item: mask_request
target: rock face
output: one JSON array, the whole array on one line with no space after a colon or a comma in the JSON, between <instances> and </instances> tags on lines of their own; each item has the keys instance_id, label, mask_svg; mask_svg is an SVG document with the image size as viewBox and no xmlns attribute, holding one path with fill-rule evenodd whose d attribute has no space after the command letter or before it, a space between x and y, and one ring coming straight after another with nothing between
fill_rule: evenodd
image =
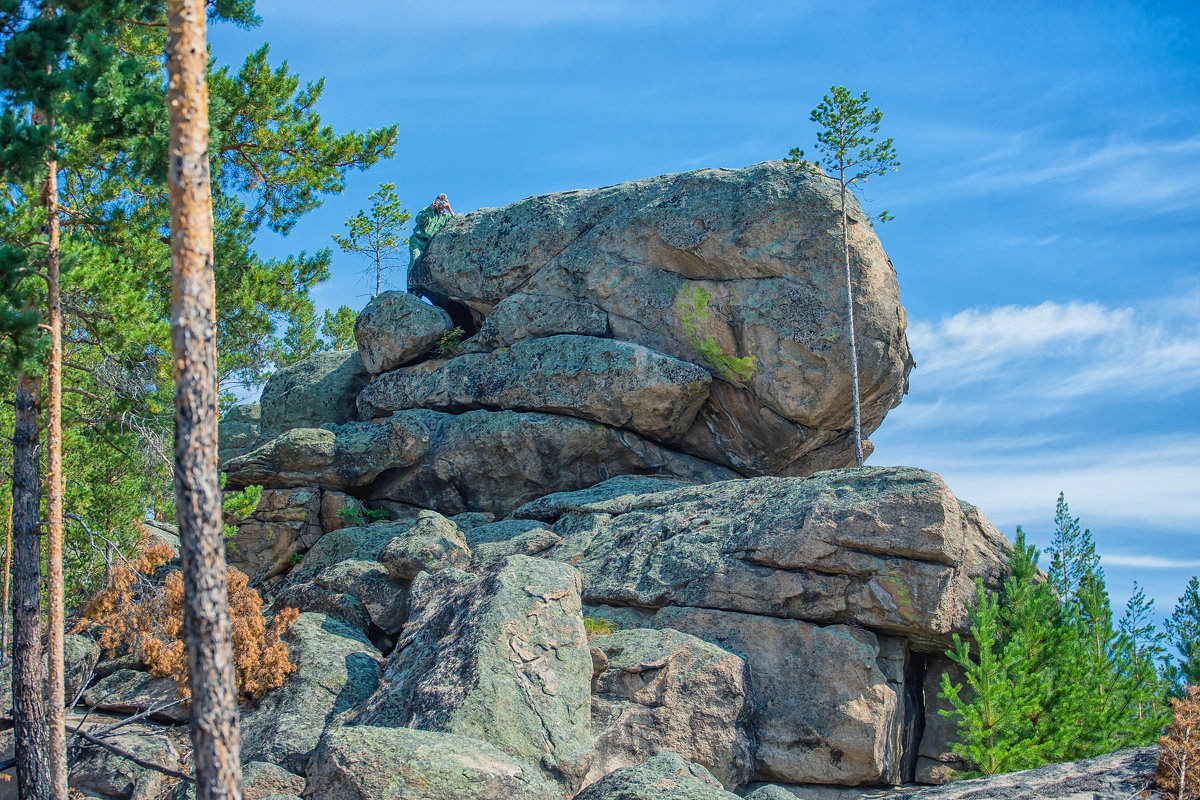
<instances>
[{"instance_id":1,"label":"rock face","mask_svg":"<svg viewBox=\"0 0 1200 800\"><path fill-rule=\"evenodd\" d=\"M497 571L478 578L456 569L419 576L412 586L412 616L388 663L381 689L368 699L352 720L353 724L412 728L470 736L490 743L523 762L540 766L545 774L571 791L579 787L589 767L591 748L588 700L592 665L582 623L578 574L566 565L513 555Z\"/></svg>"},{"instance_id":2,"label":"rock face","mask_svg":"<svg viewBox=\"0 0 1200 800\"><path fill-rule=\"evenodd\" d=\"M620 767L634 767L665 749L704 767L728 789L747 783L752 774L752 741L746 730L751 710L746 704L745 663L740 657L700 639L674 630L635 629L592 638L593 664L601 667L592 680L592 722L596 754L588 779L594 781Z\"/></svg>"},{"instance_id":3,"label":"rock face","mask_svg":"<svg viewBox=\"0 0 1200 800\"><path fill-rule=\"evenodd\" d=\"M359 409L364 419L416 407L457 413L477 409L531 411L564 414L629 429L661 441L676 439L688 430L707 395L711 378L705 369L632 343L590 337L562 335L513 344L510 348L390 372L371 384L359 397Z\"/></svg>"},{"instance_id":4,"label":"rock face","mask_svg":"<svg viewBox=\"0 0 1200 800\"><path fill-rule=\"evenodd\" d=\"M314 800L481 800L559 800L561 792L544 780L536 769L513 759L495 747L469 737L402 728L351 726L337 729L325 737L313 763L304 797Z\"/></svg>"},{"instance_id":5,"label":"rock face","mask_svg":"<svg viewBox=\"0 0 1200 800\"><path fill-rule=\"evenodd\" d=\"M735 800L738 796L722 790L720 783L701 766L690 762L671 752L662 752L639 765L617 769L576 796L575 800Z\"/></svg>"},{"instance_id":6,"label":"rock face","mask_svg":"<svg viewBox=\"0 0 1200 800\"><path fill-rule=\"evenodd\" d=\"M230 488L256 484L279 488L315 485L326 490L356 490L366 499L402 502L452 515L471 510L506 514L515 507L547 493L591 485L612 476L633 473L665 474L698 483L735 477L731 470L663 448L633 433L571 417L536 413L474 411L455 415L425 410L397 411L389 417L324 429L292 429L227 464Z\"/></svg>"},{"instance_id":7,"label":"rock face","mask_svg":"<svg viewBox=\"0 0 1200 800\"><path fill-rule=\"evenodd\" d=\"M556 501L565 514L552 527L565 541L545 555L571 563L584 575L585 602L658 608L670 605L720 609L828 624L851 623L871 630L902 635L931 651L946 650L951 632L966 632L966 600L974 595L975 577L997 588L1008 543L974 507L959 502L938 475L910 468L868 468L825 472L805 480L759 478L576 504L568 494ZM514 516L534 515L545 521L553 498L544 498L531 510L519 509Z\"/></svg>"},{"instance_id":8,"label":"rock face","mask_svg":"<svg viewBox=\"0 0 1200 800\"><path fill-rule=\"evenodd\" d=\"M749 475L773 473L800 474L808 455L835 442L850 428L849 373L840 243L834 234L840 221L835 183L827 178L796 171L777 161L738 170L707 170L663 176L600 189L545 195L503 207L460 215L444 227L409 273L410 289L446 307L469 310L484 334L470 349L502 346L533 337L600 330L600 314L577 312L580 307L596 308L606 317L606 334L706 368L714 378L714 391L678 448ZM892 266L856 204L852 204L850 242L855 281L864 428L872 432L901 398L912 361L904 336L905 322Z\"/></svg>"},{"instance_id":9,"label":"rock face","mask_svg":"<svg viewBox=\"0 0 1200 800\"><path fill-rule=\"evenodd\" d=\"M241 722L242 758L247 761L265 761L282 767L295 774L303 774L324 730L339 723L346 713L358 707L377 688L380 654L360 632L324 615L309 612L301 614L286 636L292 660L298 668L282 687L264 696L257 708L243 712Z\"/></svg>"},{"instance_id":10,"label":"rock face","mask_svg":"<svg viewBox=\"0 0 1200 800\"><path fill-rule=\"evenodd\" d=\"M305 552L314 545L324 532L321 521L321 492L317 489L298 488L294 489L265 489L255 511L248 517L238 520L226 514L226 523L237 525L237 532L227 543L227 561L249 575L256 575L261 572L273 574L283 570L290 556Z\"/></svg>"},{"instance_id":11,"label":"rock face","mask_svg":"<svg viewBox=\"0 0 1200 800\"><path fill-rule=\"evenodd\" d=\"M993 800L1128 800L1133 797L1139 797L1153 788L1157 747L1123 749L1110 754L1080 761L1049 765L1031 770L962 781L945 786L895 795L895 800L973 800L978 797Z\"/></svg>"},{"instance_id":12,"label":"rock face","mask_svg":"<svg viewBox=\"0 0 1200 800\"><path fill-rule=\"evenodd\" d=\"M278 371L268 381L261 396L261 433L275 433L292 428L318 427L326 423L342 424L356 419L356 397L370 378L355 350L318 353Z\"/></svg>"},{"instance_id":13,"label":"rock face","mask_svg":"<svg viewBox=\"0 0 1200 800\"><path fill-rule=\"evenodd\" d=\"M453 327L449 315L441 309L422 302L417 297L402 292L388 291L375 296L356 320L354 332L362 365L369 373L378 374L408 363L423 355Z\"/></svg>"}]
</instances>

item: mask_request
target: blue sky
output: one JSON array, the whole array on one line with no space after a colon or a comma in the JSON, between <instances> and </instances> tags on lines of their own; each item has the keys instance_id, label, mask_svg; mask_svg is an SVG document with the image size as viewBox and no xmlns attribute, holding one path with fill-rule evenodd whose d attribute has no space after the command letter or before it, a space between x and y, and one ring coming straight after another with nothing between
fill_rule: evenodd
<instances>
[{"instance_id":1,"label":"blue sky","mask_svg":"<svg viewBox=\"0 0 1200 800\"><path fill-rule=\"evenodd\" d=\"M286 240L264 235L259 247L270 255L324 247L381 181L391 181L413 213L444 190L457 211L504 204L533 195L704 167L738 167L783 156L793 144L810 150L815 135L807 114L833 83L870 92L901 155L902 169L871 185L865 204L898 217L878 231L898 270L917 365L910 394L873 437L878 449L868 463L916 465L941 473L961 498L977 503L1010 538L1021 523L1035 544L1047 544L1059 491L1097 539L1115 605L1123 605L1136 578L1167 613L1190 575L1200 573L1200 41L1200 4L1193 2L760 2L557 0L327 3L310 0L258 0L263 26L248 33L222 25L210 31L215 57L235 62L264 39L303 77L328 79L320 112L339 129L400 123L397 158L351 179L348 191L305 219ZM332 280L314 293L319 307L363 306L370 292L360 262L338 252Z\"/></svg>"}]
</instances>

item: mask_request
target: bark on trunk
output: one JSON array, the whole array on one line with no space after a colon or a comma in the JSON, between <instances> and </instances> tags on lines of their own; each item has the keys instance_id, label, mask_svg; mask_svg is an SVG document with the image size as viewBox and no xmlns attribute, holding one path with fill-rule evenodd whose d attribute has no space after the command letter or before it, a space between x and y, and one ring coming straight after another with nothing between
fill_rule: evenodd
<instances>
[{"instance_id":1,"label":"bark on trunk","mask_svg":"<svg viewBox=\"0 0 1200 800\"><path fill-rule=\"evenodd\" d=\"M208 152L208 94L206 82L205 0L169 0L166 60L170 122L169 182L171 211L171 252L173 287L172 336L176 388L175 485L185 596L184 640L187 648L192 703L191 724L198 800L241 800L237 709L217 467L217 397L212 223Z\"/></svg>"},{"instance_id":2,"label":"bark on trunk","mask_svg":"<svg viewBox=\"0 0 1200 800\"><path fill-rule=\"evenodd\" d=\"M0 599L0 665L8 664L9 642L9 623L10 617L9 606L11 570L13 519L13 509L11 501L8 508L5 547L2 601Z\"/></svg>"},{"instance_id":3,"label":"bark on trunk","mask_svg":"<svg viewBox=\"0 0 1200 800\"><path fill-rule=\"evenodd\" d=\"M46 163L47 171L43 200L48 219L47 293L48 323L51 341L48 382L47 480L47 685L47 724L49 731L48 756L51 779L51 795L58 800L68 800L68 777L66 755L64 677L64 581L62 555L63 540L62 403L62 321L60 291L60 232L57 184L57 158L52 144ZM53 127L53 118L47 118L47 124Z\"/></svg>"},{"instance_id":4,"label":"bark on trunk","mask_svg":"<svg viewBox=\"0 0 1200 800\"><path fill-rule=\"evenodd\" d=\"M51 783L48 761L49 734L45 711L40 619L41 584L40 483L38 459L38 432L37 406L40 379L24 374L17 379L13 447L14 611L13 708L17 786L21 800L49 800Z\"/></svg>"}]
</instances>

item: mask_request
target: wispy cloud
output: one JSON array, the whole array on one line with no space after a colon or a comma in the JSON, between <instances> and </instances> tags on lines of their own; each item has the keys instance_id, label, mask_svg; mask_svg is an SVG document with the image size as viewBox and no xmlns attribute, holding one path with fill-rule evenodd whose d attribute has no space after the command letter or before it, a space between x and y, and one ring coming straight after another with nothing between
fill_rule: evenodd
<instances>
[{"instance_id":1,"label":"wispy cloud","mask_svg":"<svg viewBox=\"0 0 1200 800\"><path fill-rule=\"evenodd\" d=\"M955 174L942 180L931 180L924 186L890 200L895 205L1004 194L1027 194L1036 190L1057 190L1069 194L1071 200L1112 208L1184 211L1200 207L1200 136L1192 134L1180 136L1140 130L1113 134L1104 139L1077 139L1068 141L1037 131L999 135L987 149L957 162Z\"/></svg>"},{"instance_id":2,"label":"wispy cloud","mask_svg":"<svg viewBox=\"0 0 1200 800\"><path fill-rule=\"evenodd\" d=\"M1076 398L1100 392L1128 394L1189 392L1200 386L1200 293L1136 308L1111 308L1095 302L1045 303L1034 306L1006 306L989 309L967 309L934 322L915 320L909 327L909 338L918 363L913 383L923 385L923 395L939 397L941 393L1003 376L1014 393L1024 383L1038 383L1038 396L1051 399ZM1056 379L1050 384L1043 379L1052 371Z\"/></svg>"},{"instance_id":3,"label":"wispy cloud","mask_svg":"<svg viewBox=\"0 0 1200 800\"><path fill-rule=\"evenodd\" d=\"M1107 553L1101 555L1103 566L1117 566L1159 570L1180 569L1187 569L1192 570L1200 568L1200 560L1192 559L1172 559L1159 556L1147 555L1113 554Z\"/></svg>"}]
</instances>

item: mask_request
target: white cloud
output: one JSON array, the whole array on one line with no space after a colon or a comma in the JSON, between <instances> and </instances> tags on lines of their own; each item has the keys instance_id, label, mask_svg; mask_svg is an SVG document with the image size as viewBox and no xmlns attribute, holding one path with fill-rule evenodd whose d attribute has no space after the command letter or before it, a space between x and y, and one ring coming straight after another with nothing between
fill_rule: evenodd
<instances>
[{"instance_id":1,"label":"white cloud","mask_svg":"<svg viewBox=\"0 0 1200 800\"><path fill-rule=\"evenodd\" d=\"M1111 554L1101 554L1102 566L1111 566L1132 567L1146 569L1200 569L1200 560L1190 559L1173 559L1149 555Z\"/></svg>"},{"instance_id":2,"label":"white cloud","mask_svg":"<svg viewBox=\"0 0 1200 800\"><path fill-rule=\"evenodd\" d=\"M1002 377L1007 385L999 394L1029 397L1025 389L1036 385L1036 399L1060 408L1058 401L1101 393L1127 395L1188 392L1200 387L1200 293L1136 308L1110 308L1096 302L1045 303L1035 306L1006 306L990 309L968 309L934 322L916 320L909 325L909 339L918 365L912 379L921 396L941 398L942 393Z\"/></svg>"}]
</instances>

